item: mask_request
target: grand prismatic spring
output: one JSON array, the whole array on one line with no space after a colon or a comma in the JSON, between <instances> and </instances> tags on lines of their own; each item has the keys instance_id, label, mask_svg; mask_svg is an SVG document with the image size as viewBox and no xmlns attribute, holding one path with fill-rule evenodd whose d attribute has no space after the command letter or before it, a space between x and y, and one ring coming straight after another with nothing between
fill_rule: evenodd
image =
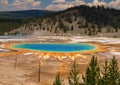
<instances>
[{"instance_id":1,"label":"grand prismatic spring","mask_svg":"<svg viewBox=\"0 0 120 85\"><path fill-rule=\"evenodd\" d=\"M44 43L37 43L39 44L35 43L31 43L33 44L16 44L11 47L22 49L33 50L48 52L61 52L59 53L64 52L62 53L69 52L79 52L86 51L95 50L96 48L96 46L87 44L69 44L65 43L61 44L55 43L48 43L42 44Z\"/></svg>"}]
</instances>

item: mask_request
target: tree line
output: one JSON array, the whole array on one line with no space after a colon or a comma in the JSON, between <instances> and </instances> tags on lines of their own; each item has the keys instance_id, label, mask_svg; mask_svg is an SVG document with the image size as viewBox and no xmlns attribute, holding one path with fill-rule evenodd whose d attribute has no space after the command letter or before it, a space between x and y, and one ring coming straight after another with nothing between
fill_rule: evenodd
<instances>
[{"instance_id":1,"label":"tree line","mask_svg":"<svg viewBox=\"0 0 120 85\"><path fill-rule=\"evenodd\" d=\"M75 60L70 71L68 78L68 85L120 85L120 71L118 65L117 58L116 60L114 55L113 58L109 63L107 59L105 61L103 66L103 70L102 71L98 65L97 60L97 58L93 56L91 59L91 60L88 67L87 67L86 71L84 75L82 75L82 78L83 82L80 81L80 76L78 68L76 61ZM53 85L66 85L63 82L62 78L61 80L61 75L58 73L53 83Z\"/></svg>"}]
</instances>

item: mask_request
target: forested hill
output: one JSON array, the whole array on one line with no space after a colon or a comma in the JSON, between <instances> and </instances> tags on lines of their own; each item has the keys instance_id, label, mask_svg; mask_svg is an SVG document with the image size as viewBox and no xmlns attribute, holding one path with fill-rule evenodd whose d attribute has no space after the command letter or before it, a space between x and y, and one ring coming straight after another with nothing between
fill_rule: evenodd
<instances>
[{"instance_id":1,"label":"forested hill","mask_svg":"<svg viewBox=\"0 0 120 85\"><path fill-rule=\"evenodd\" d=\"M87 21L90 23L104 26L107 25L109 25L115 27L120 27L120 10L116 10L111 8L112 9L108 8L104 8L103 6L94 7L84 6L76 6L78 7L69 8L69 9L62 12L59 12L58 15L60 14L60 18L61 16L63 17L67 17L74 16L75 18L76 19L80 17L82 17Z\"/></svg>"},{"instance_id":2,"label":"forested hill","mask_svg":"<svg viewBox=\"0 0 120 85\"><path fill-rule=\"evenodd\" d=\"M50 15L55 12L51 11L43 10L25 10L23 11L14 11L0 12L0 35L2 35L6 32L8 32L12 30L16 29L21 26L27 22L27 19L33 19L38 17L42 17Z\"/></svg>"},{"instance_id":3,"label":"forested hill","mask_svg":"<svg viewBox=\"0 0 120 85\"><path fill-rule=\"evenodd\" d=\"M0 12L0 19L17 19L28 18L37 17L41 17L52 14L53 13L55 13L53 11L41 10L24 10L22 11L12 11Z\"/></svg>"},{"instance_id":4,"label":"forested hill","mask_svg":"<svg viewBox=\"0 0 120 85\"><path fill-rule=\"evenodd\" d=\"M78 7L73 7L66 10L55 13L50 16L46 17L38 18L34 18L30 20L26 20L29 22L22 25L17 29L11 31L7 34L15 34L19 33L24 34L30 34L34 32L34 31L38 31L45 30L49 32L58 34L58 35L70 34L75 35L73 34L84 35L97 35L103 33L109 33L120 34L120 10L117 10L108 8L100 7L101 6L96 7L82 6L76 6Z\"/></svg>"}]
</instances>

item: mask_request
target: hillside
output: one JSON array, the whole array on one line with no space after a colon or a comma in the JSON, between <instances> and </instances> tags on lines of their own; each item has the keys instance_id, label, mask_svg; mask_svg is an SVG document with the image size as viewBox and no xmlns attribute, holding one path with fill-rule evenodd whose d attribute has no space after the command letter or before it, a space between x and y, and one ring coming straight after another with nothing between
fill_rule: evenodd
<instances>
[{"instance_id":1,"label":"hillside","mask_svg":"<svg viewBox=\"0 0 120 85\"><path fill-rule=\"evenodd\" d=\"M118 38L120 35L120 10L111 9L102 7L94 7L82 6L78 6L76 7L70 8L64 11L61 11L50 16L42 18L38 18L29 20L29 23L23 25L17 29L11 31L7 34L19 34L17 33L26 34L31 34L36 31L47 30L48 32L55 33L58 35L104 35L104 34L117 36Z\"/></svg>"},{"instance_id":2,"label":"hillside","mask_svg":"<svg viewBox=\"0 0 120 85\"><path fill-rule=\"evenodd\" d=\"M22 11L14 11L4 12L0 12L0 35L2 35L6 32L8 32L12 30L16 29L24 24L29 20L27 19L31 19L34 18L34 20L36 16L36 18L39 17L43 17L51 14L55 12L52 11L40 10L26 10Z\"/></svg>"}]
</instances>

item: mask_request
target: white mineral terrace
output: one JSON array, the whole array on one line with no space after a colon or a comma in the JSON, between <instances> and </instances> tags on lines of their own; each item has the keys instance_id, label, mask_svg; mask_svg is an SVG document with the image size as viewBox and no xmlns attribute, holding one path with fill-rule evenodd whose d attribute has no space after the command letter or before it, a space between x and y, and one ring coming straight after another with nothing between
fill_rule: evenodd
<instances>
[{"instance_id":1,"label":"white mineral terrace","mask_svg":"<svg viewBox=\"0 0 120 85\"><path fill-rule=\"evenodd\" d=\"M0 39L0 42L4 42L15 41L35 41L35 40L39 41L43 41L47 40L51 41L55 39L58 40L69 40L68 43L72 43L83 42L98 42L106 44L120 44L120 38L116 38L104 37L96 37L82 36L72 36L68 37L64 36L38 36L34 37L29 37L14 39Z\"/></svg>"}]
</instances>

